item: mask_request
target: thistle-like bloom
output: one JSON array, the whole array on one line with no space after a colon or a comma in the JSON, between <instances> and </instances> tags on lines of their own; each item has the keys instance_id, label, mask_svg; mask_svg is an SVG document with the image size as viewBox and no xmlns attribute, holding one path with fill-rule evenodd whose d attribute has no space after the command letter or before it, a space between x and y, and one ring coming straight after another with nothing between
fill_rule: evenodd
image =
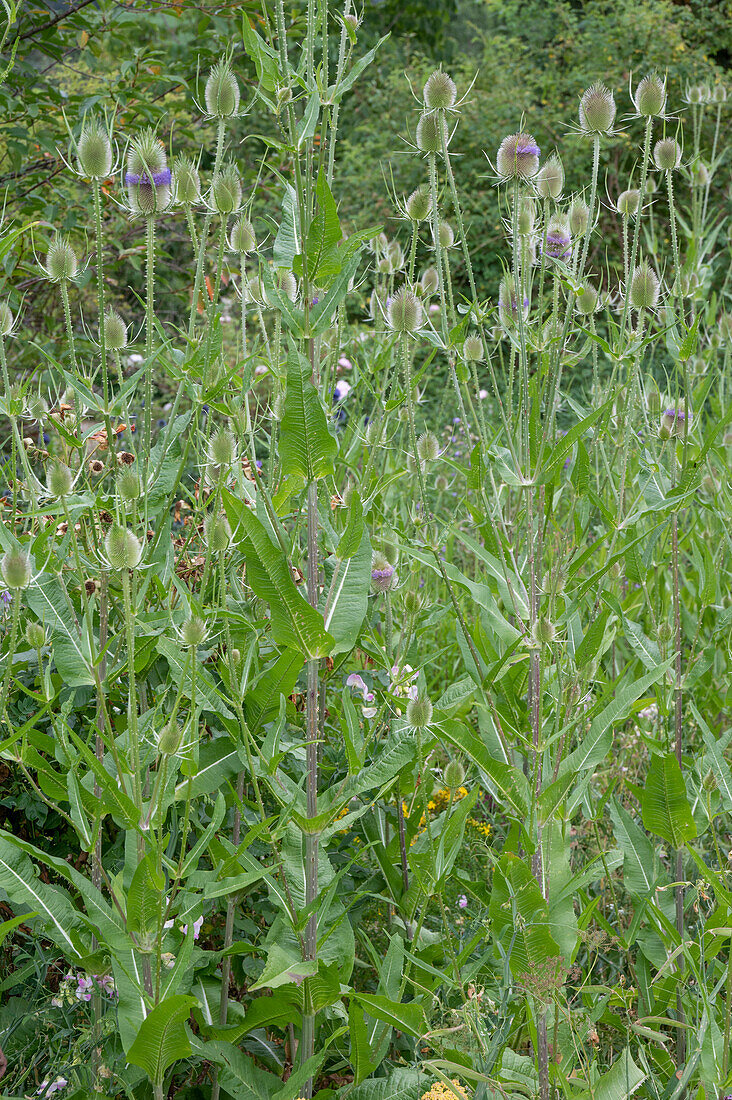
<instances>
[{"instance_id":1,"label":"thistle-like bloom","mask_svg":"<svg viewBox=\"0 0 732 1100\"><path fill-rule=\"evenodd\" d=\"M177 201L185 207L190 206L200 201L200 177L196 163L185 155L181 155L174 160L173 167L173 173L175 184L175 196Z\"/></svg>"},{"instance_id":2,"label":"thistle-like bloom","mask_svg":"<svg viewBox=\"0 0 732 1100\"><path fill-rule=\"evenodd\" d=\"M582 198L576 198L571 201L569 212L569 221L571 233L576 237L584 236L587 228L589 217L589 208Z\"/></svg>"},{"instance_id":3,"label":"thistle-like bloom","mask_svg":"<svg viewBox=\"0 0 732 1100\"><path fill-rule=\"evenodd\" d=\"M396 575L394 567L385 555L379 552L374 552L372 559L371 581L373 590L378 593L384 593L391 590L396 585Z\"/></svg>"},{"instance_id":4,"label":"thistle-like bloom","mask_svg":"<svg viewBox=\"0 0 732 1100\"><path fill-rule=\"evenodd\" d=\"M422 306L415 294L408 287L402 287L393 297L387 307L387 321L389 328L399 333L410 334L417 332L420 328L422 323Z\"/></svg>"},{"instance_id":5,"label":"thistle-like bloom","mask_svg":"<svg viewBox=\"0 0 732 1100\"><path fill-rule=\"evenodd\" d=\"M655 164L658 169L665 172L675 170L680 166L682 157L682 151L678 142L673 138L663 138L655 143L653 155Z\"/></svg>"},{"instance_id":6,"label":"thistle-like bloom","mask_svg":"<svg viewBox=\"0 0 732 1100\"><path fill-rule=\"evenodd\" d=\"M637 189L629 189L622 192L619 196L617 202L617 211L624 217L632 216L636 214L640 205L640 191Z\"/></svg>"},{"instance_id":7,"label":"thistle-like bloom","mask_svg":"<svg viewBox=\"0 0 732 1100\"><path fill-rule=\"evenodd\" d=\"M153 129L149 128L132 140L127 158L127 170L125 176L129 204L132 212L147 217L152 217L165 211L172 201L172 174L168 166L164 145L157 137Z\"/></svg>"},{"instance_id":8,"label":"thistle-like bloom","mask_svg":"<svg viewBox=\"0 0 732 1100\"><path fill-rule=\"evenodd\" d=\"M512 327L516 325L519 319L519 301L516 291L513 276L509 273L500 281L498 305L500 319L506 327ZM529 298L524 295L521 308L521 313L524 319L528 318L529 304Z\"/></svg>"},{"instance_id":9,"label":"thistle-like bloom","mask_svg":"<svg viewBox=\"0 0 732 1100\"><path fill-rule=\"evenodd\" d=\"M535 176L539 169L540 149L534 137L530 134L522 132L506 136L502 141L497 154L497 169L499 177L504 181L515 179L526 180Z\"/></svg>"},{"instance_id":10,"label":"thistle-like bloom","mask_svg":"<svg viewBox=\"0 0 732 1100\"><path fill-rule=\"evenodd\" d=\"M76 148L77 162L80 175L93 179L104 179L111 173L113 162L113 155L112 146L107 131L98 120L92 119L84 123Z\"/></svg>"},{"instance_id":11,"label":"thistle-like bloom","mask_svg":"<svg viewBox=\"0 0 732 1100\"><path fill-rule=\"evenodd\" d=\"M420 187L413 191L407 199L405 205L406 213L409 219L417 223L424 221L429 215L431 207L429 192L424 188Z\"/></svg>"},{"instance_id":12,"label":"thistle-like bloom","mask_svg":"<svg viewBox=\"0 0 732 1100\"><path fill-rule=\"evenodd\" d=\"M629 298L631 306L637 310L653 309L658 301L660 285L660 280L648 261L644 261L636 267L631 280Z\"/></svg>"},{"instance_id":13,"label":"thistle-like bloom","mask_svg":"<svg viewBox=\"0 0 732 1100\"><path fill-rule=\"evenodd\" d=\"M424 86L423 95L425 106L429 109L449 109L453 107L457 94L456 85L450 76L441 70L435 70L430 76Z\"/></svg>"},{"instance_id":14,"label":"thistle-like bloom","mask_svg":"<svg viewBox=\"0 0 732 1100\"><path fill-rule=\"evenodd\" d=\"M417 125L416 136L416 146L422 152L432 154L442 152L443 144L448 145L449 133L446 119L443 113L428 111L421 115Z\"/></svg>"},{"instance_id":15,"label":"thistle-like bloom","mask_svg":"<svg viewBox=\"0 0 732 1100\"><path fill-rule=\"evenodd\" d=\"M659 431L659 435L664 439L686 435L689 430L692 418L692 412L687 407L685 401L681 400L677 405L668 407L663 414Z\"/></svg>"},{"instance_id":16,"label":"thistle-like bloom","mask_svg":"<svg viewBox=\"0 0 732 1100\"><path fill-rule=\"evenodd\" d=\"M536 178L536 189L539 197L558 199L561 195L564 184L564 171L561 160L556 154L552 154L541 168Z\"/></svg>"},{"instance_id":17,"label":"thistle-like bloom","mask_svg":"<svg viewBox=\"0 0 732 1100\"><path fill-rule=\"evenodd\" d=\"M584 92L580 100L579 115L580 126L583 132L590 134L608 134L612 132L616 111L616 107L612 91L599 82L594 84Z\"/></svg>"},{"instance_id":18,"label":"thistle-like bloom","mask_svg":"<svg viewBox=\"0 0 732 1100\"><path fill-rule=\"evenodd\" d=\"M212 69L207 80L204 94L206 109L210 117L220 119L231 117L238 114L240 99L240 94L237 80L233 72L230 61L224 57Z\"/></svg>"},{"instance_id":19,"label":"thistle-like bloom","mask_svg":"<svg viewBox=\"0 0 732 1100\"><path fill-rule=\"evenodd\" d=\"M78 261L68 238L56 232L49 247L46 257L46 273L50 281L57 283L67 282L74 279L77 273Z\"/></svg>"},{"instance_id":20,"label":"thistle-like bloom","mask_svg":"<svg viewBox=\"0 0 732 1100\"><path fill-rule=\"evenodd\" d=\"M639 83L632 97L633 102L638 114L643 117L659 117L663 115L666 101L666 83L658 74L650 74L643 77Z\"/></svg>"},{"instance_id":21,"label":"thistle-like bloom","mask_svg":"<svg viewBox=\"0 0 732 1100\"><path fill-rule=\"evenodd\" d=\"M562 217L555 217L550 220L546 228L545 255L552 260L560 260L565 262L571 257L571 240L568 222Z\"/></svg>"}]
</instances>

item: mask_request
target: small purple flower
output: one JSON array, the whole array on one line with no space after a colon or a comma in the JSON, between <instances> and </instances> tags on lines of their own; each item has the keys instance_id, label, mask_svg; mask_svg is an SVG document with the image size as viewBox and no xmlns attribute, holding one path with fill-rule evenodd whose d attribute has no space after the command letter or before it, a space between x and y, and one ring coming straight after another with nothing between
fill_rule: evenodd
<instances>
[{"instance_id":1,"label":"small purple flower","mask_svg":"<svg viewBox=\"0 0 732 1100\"><path fill-rule=\"evenodd\" d=\"M570 239L569 235L560 231L555 231L547 233L545 254L552 259L566 260L571 256Z\"/></svg>"},{"instance_id":2,"label":"small purple flower","mask_svg":"<svg viewBox=\"0 0 732 1100\"><path fill-rule=\"evenodd\" d=\"M91 1001L92 997L92 992L94 984L92 978L90 978L79 975L77 978L77 986L76 995L77 999L87 1002Z\"/></svg>"},{"instance_id":3,"label":"small purple flower","mask_svg":"<svg viewBox=\"0 0 732 1100\"><path fill-rule=\"evenodd\" d=\"M0 600L6 607L12 603L12 597L11 593L7 590L3 590L0 594Z\"/></svg>"},{"instance_id":4,"label":"small purple flower","mask_svg":"<svg viewBox=\"0 0 732 1100\"><path fill-rule=\"evenodd\" d=\"M193 922L192 929L193 927L193 936L194 940L198 940L203 922L205 917L201 916ZM188 923L181 928L184 935L188 935Z\"/></svg>"},{"instance_id":5,"label":"small purple flower","mask_svg":"<svg viewBox=\"0 0 732 1100\"><path fill-rule=\"evenodd\" d=\"M458 908L462 910L463 909L467 908L468 904L468 899L464 894L459 897L458 902Z\"/></svg>"},{"instance_id":6,"label":"small purple flower","mask_svg":"<svg viewBox=\"0 0 732 1100\"><path fill-rule=\"evenodd\" d=\"M147 173L137 174L128 171L125 176L125 182L128 187L137 186L150 187L151 183L150 178ZM168 186L172 183L171 169L166 168L152 175L152 183L155 187Z\"/></svg>"},{"instance_id":7,"label":"small purple flower","mask_svg":"<svg viewBox=\"0 0 732 1100\"><path fill-rule=\"evenodd\" d=\"M340 379L336 384L334 391L333 398L334 402L339 402L345 399L352 387L350 383L344 379Z\"/></svg>"},{"instance_id":8,"label":"small purple flower","mask_svg":"<svg viewBox=\"0 0 732 1100\"><path fill-rule=\"evenodd\" d=\"M364 701L369 702L374 701L374 693L369 691L367 685L359 673L351 673L346 680L346 686L354 688L362 692Z\"/></svg>"}]
</instances>

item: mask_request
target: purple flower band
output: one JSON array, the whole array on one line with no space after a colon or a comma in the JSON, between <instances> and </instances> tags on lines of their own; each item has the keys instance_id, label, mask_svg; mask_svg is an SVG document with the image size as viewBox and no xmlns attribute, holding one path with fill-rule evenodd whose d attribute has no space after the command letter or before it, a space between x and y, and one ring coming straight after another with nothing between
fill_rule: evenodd
<instances>
[{"instance_id":1,"label":"purple flower band","mask_svg":"<svg viewBox=\"0 0 732 1100\"><path fill-rule=\"evenodd\" d=\"M139 175L129 172L125 176L125 182L127 186L135 186L139 185L150 186L150 177L145 173ZM152 182L156 187L166 185L170 185L172 181L172 176L170 168L166 168L162 171L152 175Z\"/></svg>"},{"instance_id":2,"label":"purple flower band","mask_svg":"<svg viewBox=\"0 0 732 1100\"><path fill-rule=\"evenodd\" d=\"M682 421L686 419L686 413L683 409L670 408L665 411L665 416L677 419Z\"/></svg>"},{"instance_id":3,"label":"purple flower band","mask_svg":"<svg viewBox=\"0 0 732 1100\"><path fill-rule=\"evenodd\" d=\"M540 149L535 142L524 142L518 141L516 148L516 155L525 154L537 156L540 156Z\"/></svg>"},{"instance_id":4,"label":"purple flower band","mask_svg":"<svg viewBox=\"0 0 732 1100\"><path fill-rule=\"evenodd\" d=\"M390 579L393 575L394 571L393 567L389 566L382 569L373 569L371 575L373 581L385 580Z\"/></svg>"}]
</instances>

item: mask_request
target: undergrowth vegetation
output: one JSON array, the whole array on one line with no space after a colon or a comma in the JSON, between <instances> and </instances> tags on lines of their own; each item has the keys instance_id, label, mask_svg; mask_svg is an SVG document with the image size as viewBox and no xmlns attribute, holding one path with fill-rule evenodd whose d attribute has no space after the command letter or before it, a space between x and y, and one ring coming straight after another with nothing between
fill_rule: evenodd
<instances>
[{"instance_id":1,"label":"undergrowth vegetation","mask_svg":"<svg viewBox=\"0 0 732 1100\"><path fill-rule=\"evenodd\" d=\"M389 190L389 231L364 207L359 225L340 219L338 135L350 91L367 78L380 48L361 49L358 11L308 2L299 36L288 35L283 0L232 27L231 49L191 86L190 110L205 120L214 141L194 154L163 127L128 128L100 103L69 124L64 168L87 198L87 238L40 218L4 220L0 255L32 242L38 282L59 310L62 334L51 346L24 326L34 290L6 283L0 307L3 445L0 776L5 784L0 835L0 1074L4 1096L392 1100L714 1098L732 1090L732 771L730 767L730 311L726 86L716 78L672 89L661 66L612 89L594 76L569 117L576 187L568 188L561 154L516 115L500 143L484 152L484 185L501 214L501 247L480 270L497 274L486 296L476 279L477 203L461 191L461 141L478 150L481 136L463 125L481 93L438 67L418 90L410 132L414 191ZM248 145L230 139L253 112L269 120L255 186L243 187ZM629 176L609 186L601 168L609 142L634 150ZM164 274L172 249L184 250L188 283L174 300ZM110 229L123 214L136 228L142 247L123 250ZM242 89L238 55L257 75Z\"/></svg>"}]
</instances>

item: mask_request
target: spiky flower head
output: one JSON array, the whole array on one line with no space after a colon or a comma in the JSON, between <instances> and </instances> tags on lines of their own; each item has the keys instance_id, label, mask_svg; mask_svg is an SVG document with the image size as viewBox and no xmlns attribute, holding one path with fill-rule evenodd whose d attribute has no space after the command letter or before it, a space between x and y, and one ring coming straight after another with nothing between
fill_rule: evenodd
<instances>
[{"instance_id":1,"label":"spiky flower head","mask_svg":"<svg viewBox=\"0 0 732 1100\"><path fill-rule=\"evenodd\" d=\"M422 322L422 307L416 295L408 287L403 286L396 293L391 300L387 308L387 321L389 328L397 332L407 334L415 333L420 329Z\"/></svg>"},{"instance_id":2,"label":"spiky flower head","mask_svg":"<svg viewBox=\"0 0 732 1100\"><path fill-rule=\"evenodd\" d=\"M226 518L212 513L206 517L204 524L204 536L206 544L209 550L214 553L226 551L230 546L232 533L230 526Z\"/></svg>"},{"instance_id":3,"label":"spiky flower head","mask_svg":"<svg viewBox=\"0 0 732 1100\"><path fill-rule=\"evenodd\" d=\"M405 206L407 215L409 219L417 223L424 221L429 215L431 209L431 205L429 193L425 187L418 187L407 198Z\"/></svg>"},{"instance_id":4,"label":"spiky flower head","mask_svg":"<svg viewBox=\"0 0 732 1100\"><path fill-rule=\"evenodd\" d=\"M553 153L546 161L537 174L535 184L539 197L557 199L561 196L564 185L564 171L562 163L557 154Z\"/></svg>"},{"instance_id":5,"label":"spiky flower head","mask_svg":"<svg viewBox=\"0 0 732 1100\"><path fill-rule=\"evenodd\" d=\"M665 172L672 171L676 169L680 166L682 157L682 151L678 142L673 137L659 139L655 144L653 155L655 164L658 169Z\"/></svg>"},{"instance_id":6,"label":"spiky flower head","mask_svg":"<svg viewBox=\"0 0 732 1100\"><path fill-rule=\"evenodd\" d=\"M589 87L583 94L580 101L579 114L579 120L582 131L588 134L608 134L612 132L616 111L616 107L612 91L599 81Z\"/></svg>"},{"instance_id":7,"label":"spiky flower head","mask_svg":"<svg viewBox=\"0 0 732 1100\"><path fill-rule=\"evenodd\" d=\"M28 644L35 649L41 649L46 643L46 629L38 622L31 621L26 625L25 632L25 637Z\"/></svg>"},{"instance_id":8,"label":"spiky flower head","mask_svg":"<svg viewBox=\"0 0 732 1100\"><path fill-rule=\"evenodd\" d=\"M139 478L136 472L130 468L122 470L118 476L116 482L118 495L121 500L127 504L129 504L139 499L141 495L141 487Z\"/></svg>"},{"instance_id":9,"label":"spiky flower head","mask_svg":"<svg viewBox=\"0 0 732 1100\"><path fill-rule=\"evenodd\" d=\"M180 747L182 739L182 731L176 722L168 722L162 729L159 734L157 739L158 751L161 756L171 756L175 755Z\"/></svg>"},{"instance_id":10,"label":"spiky flower head","mask_svg":"<svg viewBox=\"0 0 732 1100\"><path fill-rule=\"evenodd\" d=\"M656 193L657 187L657 182L655 177L651 175L648 175L645 183L644 194L647 196L651 196Z\"/></svg>"},{"instance_id":11,"label":"spiky flower head","mask_svg":"<svg viewBox=\"0 0 732 1100\"><path fill-rule=\"evenodd\" d=\"M555 216L546 224L545 239L542 243L545 247L545 254L549 259L567 261L571 255L571 238L569 224L566 218L562 216Z\"/></svg>"},{"instance_id":12,"label":"spiky flower head","mask_svg":"<svg viewBox=\"0 0 732 1100\"><path fill-rule=\"evenodd\" d=\"M46 480L48 491L53 497L62 498L68 495L71 491L73 483L73 477L70 468L59 461L54 461L50 466L47 472Z\"/></svg>"},{"instance_id":13,"label":"spiky flower head","mask_svg":"<svg viewBox=\"0 0 732 1100\"><path fill-rule=\"evenodd\" d=\"M440 456L440 447L438 439L432 431L426 431L417 439L417 451L420 462L425 463L434 461Z\"/></svg>"},{"instance_id":14,"label":"spiky flower head","mask_svg":"<svg viewBox=\"0 0 732 1100\"><path fill-rule=\"evenodd\" d=\"M279 270L275 276L275 285L289 300L294 302L297 295L297 280L293 272L288 270Z\"/></svg>"},{"instance_id":15,"label":"spiky flower head","mask_svg":"<svg viewBox=\"0 0 732 1100\"><path fill-rule=\"evenodd\" d=\"M454 243L454 232L450 224L446 221L440 221L438 228L438 237L439 243L442 248L448 249L452 247Z\"/></svg>"},{"instance_id":16,"label":"spiky flower head","mask_svg":"<svg viewBox=\"0 0 732 1100\"><path fill-rule=\"evenodd\" d=\"M589 280L585 280L577 292L576 301L576 308L579 314L587 316L592 314L596 311L598 303L598 292Z\"/></svg>"},{"instance_id":17,"label":"spiky flower head","mask_svg":"<svg viewBox=\"0 0 732 1100\"><path fill-rule=\"evenodd\" d=\"M212 69L207 80L204 97L207 111L210 117L219 119L228 118L238 114L240 99L240 94L237 80L233 72L230 61L226 58L222 58Z\"/></svg>"},{"instance_id":18,"label":"spiky flower head","mask_svg":"<svg viewBox=\"0 0 732 1100\"><path fill-rule=\"evenodd\" d=\"M535 227L536 213L536 204L533 198L528 195L521 195L519 199L518 210L518 234L522 237L528 237L532 235Z\"/></svg>"},{"instance_id":19,"label":"spiky flower head","mask_svg":"<svg viewBox=\"0 0 732 1100\"><path fill-rule=\"evenodd\" d=\"M131 141L127 156L125 180L130 208L132 212L147 217L152 217L166 210L172 201L172 175L167 163L165 147L152 128L148 128Z\"/></svg>"},{"instance_id":20,"label":"spiky flower head","mask_svg":"<svg viewBox=\"0 0 732 1100\"><path fill-rule=\"evenodd\" d=\"M235 462L237 452L236 441L232 433L225 429L221 428L212 437L208 446L208 457L211 464L217 467L229 467Z\"/></svg>"},{"instance_id":21,"label":"spiky flower head","mask_svg":"<svg viewBox=\"0 0 732 1100\"><path fill-rule=\"evenodd\" d=\"M647 260L643 260L635 269L631 280L629 298L631 306L637 310L653 309L656 305L659 297L660 282L657 275Z\"/></svg>"},{"instance_id":22,"label":"spiky flower head","mask_svg":"<svg viewBox=\"0 0 732 1100\"><path fill-rule=\"evenodd\" d=\"M199 202L201 197L200 182L200 177L197 164L189 157L185 155L180 155L173 161L173 173L176 200L183 206L191 206Z\"/></svg>"},{"instance_id":23,"label":"spiky flower head","mask_svg":"<svg viewBox=\"0 0 732 1100\"><path fill-rule=\"evenodd\" d=\"M465 778L465 769L461 762L457 759L451 759L446 764L443 771L443 779L446 787L453 792L457 790L463 785Z\"/></svg>"},{"instance_id":24,"label":"spiky flower head","mask_svg":"<svg viewBox=\"0 0 732 1100\"><path fill-rule=\"evenodd\" d=\"M214 175L211 185L211 204L214 210L220 215L228 215L234 213L240 208L242 199L242 189L239 174L234 165L228 164Z\"/></svg>"},{"instance_id":25,"label":"spiky flower head","mask_svg":"<svg viewBox=\"0 0 732 1100\"><path fill-rule=\"evenodd\" d=\"M538 647L549 645L553 642L556 636L556 629L547 616L540 616L534 624L531 633L533 643Z\"/></svg>"},{"instance_id":26,"label":"spiky flower head","mask_svg":"<svg viewBox=\"0 0 732 1100\"><path fill-rule=\"evenodd\" d=\"M443 144L447 144L449 135L447 122L444 113L428 111L421 115L417 125L416 136L417 148L423 153L434 154L442 151Z\"/></svg>"},{"instance_id":27,"label":"spiky flower head","mask_svg":"<svg viewBox=\"0 0 732 1100\"><path fill-rule=\"evenodd\" d=\"M30 558L23 550L10 550L5 553L2 559L2 578L7 589L18 590L25 588L30 582L32 573Z\"/></svg>"},{"instance_id":28,"label":"spiky flower head","mask_svg":"<svg viewBox=\"0 0 732 1100\"><path fill-rule=\"evenodd\" d=\"M113 569L118 571L134 569L140 562L142 555L142 545L132 531L119 525L114 525L107 534L105 540L105 548L108 560Z\"/></svg>"},{"instance_id":29,"label":"spiky flower head","mask_svg":"<svg viewBox=\"0 0 732 1100\"><path fill-rule=\"evenodd\" d=\"M423 95L425 105L429 110L440 109L449 109L453 107L457 96L456 84L448 74L439 69L433 72L424 84Z\"/></svg>"},{"instance_id":30,"label":"spiky flower head","mask_svg":"<svg viewBox=\"0 0 732 1100\"><path fill-rule=\"evenodd\" d=\"M728 95L726 86L720 83L713 86L711 90L711 101L717 105L725 103Z\"/></svg>"},{"instance_id":31,"label":"spiky flower head","mask_svg":"<svg viewBox=\"0 0 732 1100\"><path fill-rule=\"evenodd\" d=\"M423 271L420 282L421 288L424 296L429 297L436 293L439 285L439 278L438 273L435 267L430 266Z\"/></svg>"},{"instance_id":32,"label":"spiky flower head","mask_svg":"<svg viewBox=\"0 0 732 1100\"><path fill-rule=\"evenodd\" d=\"M0 302L0 337L4 337L9 336L12 332L14 322L14 318L12 312L6 302Z\"/></svg>"},{"instance_id":33,"label":"spiky flower head","mask_svg":"<svg viewBox=\"0 0 732 1100\"><path fill-rule=\"evenodd\" d=\"M632 96L633 102L639 115L646 118L663 116L666 100L666 81L657 74L653 73L647 75L642 78Z\"/></svg>"},{"instance_id":34,"label":"spiky flower head","mask_svg":"<svg viewBox=\"0 0 732 1100\"><path fill-rule=\"evenodd\" d=\"M387 248L386 257L389 267L389 272L394 273L402 269L404 265L405 259L403 250L398 241L394 240L389 243Z\"/></svg>"},{"instance_id":35,"label":"spiky flower head","mask_svg":"<svg viewBox=\"0 0 732 1100\"><path fill-rule=\"evenodd\" d=\"M181 639L184 646L192 648L196 647L204 642L207 636L207 631L205 623L201 618L196 617L192 617L185 622L181 629Z\"/></svg>"},{"instance_id":36,"label":"spiky flower head","mask_svg":"<svg viewBox=\"0 0 732 1100\"><path fill-rule=\"evenodd\" d=\"M240 216L234 223L229 236L229 246L232 251L242 255L256 251L256 236L251 222L246 217Z\"/></svg>"},{"instance_id":37,"label":"spiky flower head","mask_svg":"<svg viewBox=\"0 0 732 1100\"><path fill-rule=\"evenodd\" d=\"M78 265L77 258L68 238L56 232L49 247L46 257L46 268L49 280L55 283L60 283L70 281L76 276Z\"/></svg>"},{"instance_id":38,"label":"spiky flower head","mask_svg":"<svg viewBox=\"0 0 732 1100\"><path fill-rule=\"evenodd\" d=\"M624 217L629 217L635 215L638 211L640 204L640 191L637 189L629 189L624 191L618 196L617 203L617 211Z\"/></svg>"},{"instance_id":39,"label":"spiky flower head","mask_svg":"<svg viewBox=\"0 0 732 1100\"><path fill-rule=\"evenodd\" d=\"M374 552L372 556L371 577L371 582L373 590L378 593L384 593L391 590L396 584L396 576L394 567L385 554L378 552Z\"/></svg>"},{"instance_id":40,"label":"spiky flower head","mask_svg":"<svg viewBox=\"0 0 732 1100\"><path fill-rule=\"evenodd\" d=\"M684 95L685 102L691 105L698 105L708 102L709 91L708 87L704 85L692 85L686 87Z\"/></svg>"},{"instance_id":41,"label":"spiky flower head","mask_svg":"<svg viewBox=\"0 0 732 1100\"><path fill-rule=\"evenodd\" d=\"M111 308L105 314L103 323L105 343L106 347L112 350L123 350L127 345L128 335L127 326L119 313Z\"/></svg>"},{"instance_id":42,"label":"spiky flower head","mask_svg":"<svg viewBox=\"0 0 732 1100\"><path fill-rule=\"evenodd\" d=\"M515 179L526 180L535 176L539 169L540 150L535 138L530 134L521 132L504 137L499 147L497 155L497 169L499 177L504 181Z\"/></svg>"},{"instance_id":43,"label":"spiky flower head","mask_svg":"<svg viewBox=\"0 0 732 1100\"><path fill-rule=\"evenodd\" d=\"M682 437L688 434L692 419L692 413L684 399L680 399L677 403L666 408L662 416L659 434L662 439L667 439L671 437Z\"/></svg>"},{"instance_id":44,"label":"spiky flower head","mask_svg":"<svg viewBox=\"0 0 732 1100\"><path fill-rule=\"evenodd\" d=\"M85 177L93 179L103 179L109 176L113 163L113 151L109 136L106 129L98 120L93 118L84 122L76 148L77 161L80 174Z\"/></svg>"},{"instance_id":45,"label":"spiky flower head","mask_svg":"<svg viewBox=\"0 0 732 1100\"><path fill-rule=\"evenodd\" d=\"M521 303L516 293L515 283L512 274L507 273L501 281L499 288L498 306L500 319L506 327L513 327L519 322L519 309L524 319L528 318L529 302L528 297L523 296Z\"/></svg>"},{"instance_id":46,"label":"spiky flower head","mask_svg":"<svg viewBox=\"0 0 732 1100\"><path fill-rule=\"evenodd\" d=\"M578 237L583 236L587 229L589 218L589 208L582 198L575 197L570 204L569 213L569 219L570 229L573 236Z\"/></svg>"},{"instance_id":47,"label":"spiky flower head","mask_svg":"<svg viewBox=\"0 0 732 1100\"><path fill-rule=\"evenodd\" d=\"M433 704L427 696L417 696L417 698L411 699L407 702L406 717L408 725L415 729L423 729L429 727L432 720L433 712Z\"/></svg>"},{"instance_id":48,"label":"spiky flower head","mask_svg":"<svg viewBox=\"0 0 732 1100\"><path fill-rule=\"evenodd\" d=\"M463 346L463 356L466 361L471 362L481 362L484 356L482 338L476 334L471 334L466 337Z\"/></svg>"}]
</instances>

